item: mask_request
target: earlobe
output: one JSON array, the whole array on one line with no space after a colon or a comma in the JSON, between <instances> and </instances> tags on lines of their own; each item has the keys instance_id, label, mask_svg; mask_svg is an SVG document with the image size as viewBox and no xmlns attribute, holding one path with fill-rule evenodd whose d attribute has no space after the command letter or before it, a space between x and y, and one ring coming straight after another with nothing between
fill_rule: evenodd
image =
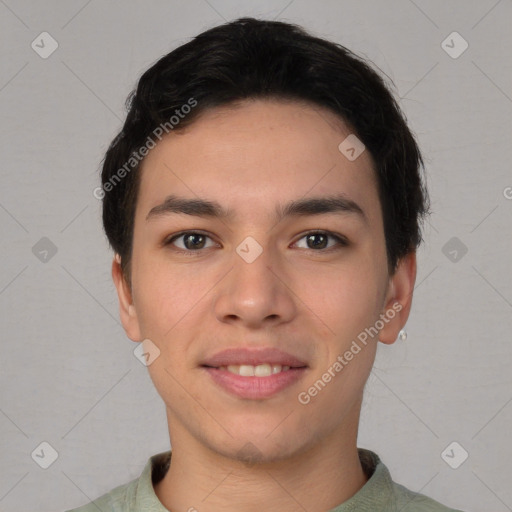
<instances>
[{"instance_id":1,"label":"earlobe","mask_svg":"<svg viewBox=\"0 0 512 512\"><path fill-rule=\"evenodd\" d=\"M136 309L133 303L132 293L124 275L121 265L121 258L116 254L113 260L112 267L112 278L116 288L119 302L120 318L124 329L128 337L132 340L137 342L141 341L140 329Z\"/></svg>"},{"instance_id":2,"label":"earlobe","mask_svg":"<svg viewBox=\"0 0 512 512\"><path fill-rule=\"evenodd\" d=\"M393 344L397 339L401 330L407 321L411 309L414 286L416 278L416 252L410 252L399 261L396 271L390 278L383 312L387 319L385 325L379 334L378 340L386 344Z\"/></svg>"}]
</instances>

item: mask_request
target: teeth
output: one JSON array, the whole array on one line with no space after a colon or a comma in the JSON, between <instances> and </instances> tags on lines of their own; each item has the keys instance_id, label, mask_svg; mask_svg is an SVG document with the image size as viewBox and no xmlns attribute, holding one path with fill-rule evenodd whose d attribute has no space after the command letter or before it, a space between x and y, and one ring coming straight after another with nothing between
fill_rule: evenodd
<instances>
[{"instance_id":1,"label":"teeth","mask_svg":"<svg viewBox=\"0 0 512 512\"><path fill-rule=\"evenodd\" d=\"M255 370L256 369L252 366L248 365L241 365L238 370L239 374L240 375L245 377L254 376ZM229 371L229 366L228 369Z\"/></svg>"},{"instance_id":2,"label":"teeth","mask_svg":"<svg viewBox=\"0 0 512 512\"><path fill-rule=\"evenodd\" d=\"M254 368L254 375L258 377L264 377L272 375L272 367L268 364L262 364L255 367Z\"/></svg>"},{"instance_id":3,"label":"teeth","mask_svg":"<svg viewBox=\"0 0 512 512\"><path fill-rule=\"evenodd\" d=\"M219 369L228 371L231 373L245 377L255 376L258 377L265 377L282 372L283 371L287 371L291 368L288 366L283 366L276 364L268 364L266 363L255 366L251 365L230 365L226 367L220 367Z\"/></svg>"}]
</instances>

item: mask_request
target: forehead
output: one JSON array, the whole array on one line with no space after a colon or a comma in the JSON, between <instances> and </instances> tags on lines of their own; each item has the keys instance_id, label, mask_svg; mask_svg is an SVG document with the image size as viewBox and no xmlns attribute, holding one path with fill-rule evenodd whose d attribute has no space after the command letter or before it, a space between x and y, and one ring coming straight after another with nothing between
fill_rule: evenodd
<instances>
[{"instance_id":1,"label":"forehead","mask_svg":"<svg viewBox=\"0 0 512 512\"><path fill-rule=\"evenodd\" d=\"M258 211L263 216L275 212L277 206L299 198L342 194L362 206L370 220L380 213L373 163L368 151L364 151L354 160L349 159L338 147L347 139L352 142L354 135L340 118L326 109L303 103L262 100L251 100L238 105L213 109L205 112L183 131L169 134L152 149L143 162L136 214L144 215L170 195L178 195L182 197L212 199L222 204L240 218Z\"/></svg>"}]
</instances>

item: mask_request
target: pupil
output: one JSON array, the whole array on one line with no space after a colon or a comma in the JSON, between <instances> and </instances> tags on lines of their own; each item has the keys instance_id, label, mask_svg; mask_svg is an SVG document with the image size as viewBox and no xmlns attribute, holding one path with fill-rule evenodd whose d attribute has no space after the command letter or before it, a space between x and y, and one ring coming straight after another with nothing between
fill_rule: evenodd
<instances>
[{"instance_id":1,"label":"pupil","mask_svg":"<svg viewBox=\"0 0 512 512\"><path fill-rule=\"evenodd\" d=\"M325 235L316 233L318 234L312 234L308 236L308 242L312 242L313 248L318 248L320 245L322 248L326 246L326 242L327 238ZM321 240L318 244L314 242L315 238L316 237L321 238Z\"/></svg>"},{"instance_id":2,"label":"pupil","mask_svg":"<svg viewBox=\"0 0 512 512\"><path fill-rule=\"evenodd\" d=\"M204 237L202 235L198 234L189 234L185 239L186 241L185 246L186 244L187 248L191 248L190 246L192 246L192 248L198 248L198 246L202 246L201 241L197 242L199 238L200 240L201 238L204 244ZM186 242L191 242L190 244Z\"/></svg>"}]
</instances>

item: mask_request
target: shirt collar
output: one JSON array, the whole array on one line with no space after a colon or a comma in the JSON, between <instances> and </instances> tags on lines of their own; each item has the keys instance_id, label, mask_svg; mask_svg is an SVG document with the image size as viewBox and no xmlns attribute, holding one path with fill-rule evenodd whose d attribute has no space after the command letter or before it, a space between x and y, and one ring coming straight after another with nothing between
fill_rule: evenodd
<instances>
[{"instance_id":1,"label":"shirt collar","mask_svg":"<svg viewBox=\"0 0 512 512\"><path fill-rule=\"evenodd\" d=\"M353 512L363 510L392 510L393 490L393 483L390 473L377 454L367 449L358 448L359 459L368 479L364 486L348 500L331 510L330 512ZM171 450L151 456L148 461L138 481L135 500L135 511L169 512L158 499L153 486L163 478L169 468L171 459Z\"/></svg>"},{"instance_id":2,"label":"shirt collar","mask_svg":"<svg viewBox=\"0 0 512 512\"><path fill-rule=\"evenodd\" d=\"M366 449L358 448L358 454L364 471L368 479L364 486L350 498L330 511L331 512L352 512L366 510L378 510L382 512L390 510L395 510L394 505L394 491L393 482L389 471L375 452Z\"/></svg>"},{"instance_id":3,"label":"shirt collar","mask_svg":"<svg viewBox=\"0 0 512 512\"><path fill-rule=\"evenodd\" d=\"M137 485L135 501L135 511L162 512L170 512L165 508L156 495L153 485L160 481L166 473L169 467L171 458L171 451L167 451L151 456L145 466Z\"/></svg>"}]
</instances>

